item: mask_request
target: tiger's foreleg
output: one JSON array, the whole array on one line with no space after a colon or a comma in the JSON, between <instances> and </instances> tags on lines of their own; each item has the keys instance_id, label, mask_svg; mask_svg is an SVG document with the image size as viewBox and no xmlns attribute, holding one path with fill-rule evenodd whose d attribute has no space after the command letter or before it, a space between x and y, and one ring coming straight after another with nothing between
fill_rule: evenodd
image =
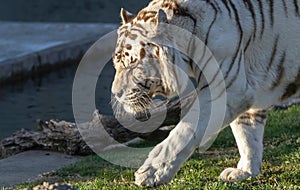
<instances>
[{"instance_id":1,"label":"tiger's foreleg","mask_svg":"<svg viewBox=\"0 0 300 190\"><path fill-rule=\"evenodd\" d=\"M210 110L206 108L210 108L209 101L204 101L197 105L201 105L201 109L197 109L196 102L189 111L181 120L177 126L173 129L168 137L164 141L159 144L151 151L143 165L141 166L135 174L135 184L140 185L152 187L167 183L172 179L181 166L191 155L198 146L203 138L208 123L210 119ZM206 98L200 98L201 101ZM212 119L213 122L216 120ZM216 123L211 123L213 125Z\"/></svg>"},{"instance_id":2,"label":"tiger's foreleg","mask_svg":"<svg viewBox=\"0 0 300 190\"><path fill-rule=\"evenodd\" d=\"M267 114L266 111L258 111L254 112L247 112L241 115L235 120L230 124L233 133L238 147L241 158L236 168L227 168L220 174L220 178L225 181L231 181L229 182L239 181L250 177L254 177L258 175L261 171L262 160L263 152L263 137L264 127L266 122L266 118Z\"/></svg>"},{"instance_id":3,"label":"tiger's foreleg","mask_svg":"<svg viewBox=\"0 0 300 190\"><path fill-rule=\"evenodd\" d=\"M143 165L136 171L135 176L135 183L138 185L153 187L158 186L162 184L168 183L174 176L179 169L182 164L188 159L193 152L198 141L192 137L195 135L195 128L192 124L187 121L181 121L171 132L165 140L159 144L151 151Z\"/></svg>"}]
</instances>

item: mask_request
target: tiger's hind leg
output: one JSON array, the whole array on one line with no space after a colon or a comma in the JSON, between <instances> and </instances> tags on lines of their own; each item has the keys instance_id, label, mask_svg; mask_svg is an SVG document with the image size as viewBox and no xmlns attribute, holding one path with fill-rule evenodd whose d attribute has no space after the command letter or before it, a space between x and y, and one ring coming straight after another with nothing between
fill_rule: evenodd
<instances>
[{"instance_id":1,"label":"tiger's hind leg","mask_svg":"<svg viewBox=\"0 0 300 190\"><path fill-rule=\"evenodd\" d=\"M239 151L241 157L239 162L236 168L227 168L220 174L220 178L225 181L233 182L243 180L248 178L257 176L261 171L262 158L263 152L263 138L264 128L266 121L267 112L264 110L253 112L246 112L233 121L230 125L236 141Z\"/></svg>"}]
</instances>

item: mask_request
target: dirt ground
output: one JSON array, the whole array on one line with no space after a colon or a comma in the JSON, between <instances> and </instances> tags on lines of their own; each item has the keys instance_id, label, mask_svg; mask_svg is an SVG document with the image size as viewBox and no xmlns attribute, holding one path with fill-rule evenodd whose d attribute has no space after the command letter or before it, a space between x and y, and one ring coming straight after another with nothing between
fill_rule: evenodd
<instances>
[{"instance_id":1,"label":"dirt ground","mask_svg":"<svg viewBox=\"0 0 300 190\"><path fill-rule=\"evenodd\" d=\"M38 22L109 22L116 23L120 22L119 14L121 7L123 7L131 12L136 13L143 7L147 5L151 0L0 0L0 20L5 21L15 21Z\"/></svg>"}]
</instances>

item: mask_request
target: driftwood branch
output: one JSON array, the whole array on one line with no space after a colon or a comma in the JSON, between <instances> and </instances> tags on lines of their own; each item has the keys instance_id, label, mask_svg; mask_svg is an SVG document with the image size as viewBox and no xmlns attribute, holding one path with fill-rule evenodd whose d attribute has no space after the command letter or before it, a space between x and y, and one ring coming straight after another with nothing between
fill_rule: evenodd
<instances>
[{"instance_id":1,"label":"driftwood branch","mask_svg":"<svg viewBox=\"0 0 300 190\"><path fill-rule=\"evenodd\" d=\"M165 126L175 125L180 121L180 116L188 110L192 103L195 97L195 94L191 94L180 101L179 99L172 102L162 102L157 104L154 111L152 112L151 119L155 120L160 117L166 112L166 116L161 124L151 122L145 126L142 126L138 123L131 123L130 118L127 122L128 124L126 128L113 116L101 115L96 110L89 122L77 125L74 123L63 121L57 122L53 120L48 122L38 121L38 129L34 131L22 129L18 131L11 136L2 140L0 144L0 158L6 157L23 151L35 149L52 150L62 152L73 155L86 155L94 153L91 149L96 150L104 150L115 144L127 142L137 137L153 141L161 141L167 137L171 129L169 128L166 129ZM152 130L145 133L143 129L150 129ZM135 129L142 129L140 132ZM153 126L157 128L152 129Z\"/></svg>"}]
</instances>

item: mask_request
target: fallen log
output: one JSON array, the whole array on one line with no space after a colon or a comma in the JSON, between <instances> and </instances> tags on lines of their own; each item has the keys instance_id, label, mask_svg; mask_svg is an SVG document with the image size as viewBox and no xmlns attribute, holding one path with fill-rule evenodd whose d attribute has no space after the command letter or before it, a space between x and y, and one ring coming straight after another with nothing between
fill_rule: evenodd
<instances>
[{"instance_id":1,"label":"fallen log","mask_svg":"<svg viewBox=\"0 0 300 190\"><path fill-rule=\"evenodd\" d=\"M91 121L81 124L76 124L71 122L50 120L45 122L40 120L37 121L38 127L36 131L23 129L16 132L10 137L3 139L0 143L0 158L7 157L19 153L23 151L36 149L43 150L50 150L57 151L72 155L88 155L93 153L92 149L96 147L97 151L107 149L111 146L121 143L125 143L139 137L148 140L158 142L166 138L172 128L164 126L176 125L180 121L180 116L188 110L192 103L195 95L191 94L180 101L179 99L171 102L163 102L157 103L152 113L151 118L155 119L161 117L165 111L166 112L163 122L148 132L137 132L135 128L142 129L152 128L149 126L138 126L141 124L133 122L132 125L130 119L128 119L126 129L114 116L102 115L96 110L92 116ZM151 124L156 125L158 124L151 123Z\"/></svg>"}]
</instances>

